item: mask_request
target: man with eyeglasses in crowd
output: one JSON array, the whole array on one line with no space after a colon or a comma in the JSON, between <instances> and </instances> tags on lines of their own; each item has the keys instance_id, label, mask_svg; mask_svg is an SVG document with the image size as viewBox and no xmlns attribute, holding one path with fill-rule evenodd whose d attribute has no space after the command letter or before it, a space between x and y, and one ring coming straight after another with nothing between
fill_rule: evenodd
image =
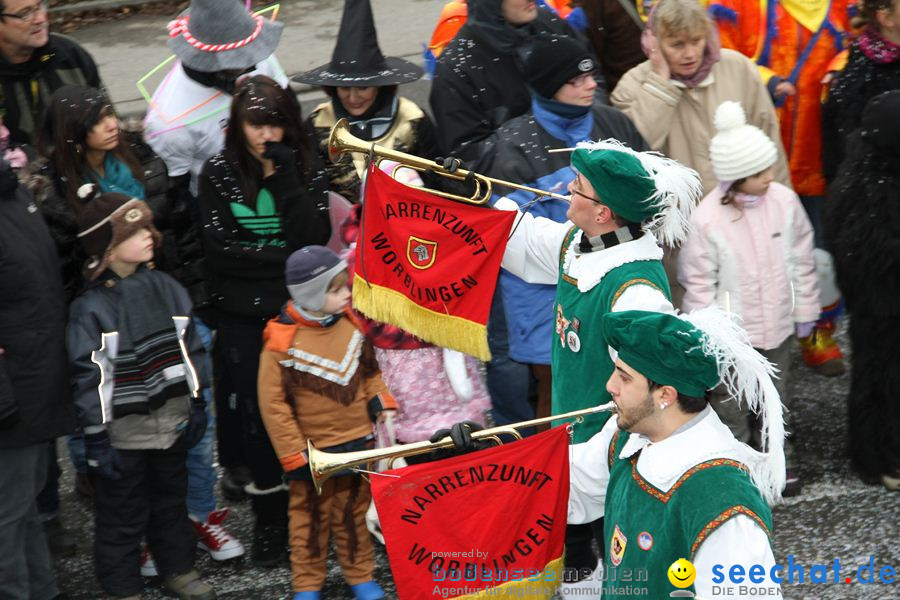
<instances>
[{"instance_id":1,"label":"man with eyeglasses in crowd","mask_svg":"<svg viewBox=\"0 0 900 600\"><path fill-rule=\"evenodd\" d=\"M526 212L512 198L500 198L494 208L519 211L503 257L502 268L527 283L556 286L552 310L554 324L543 343L552 345L550 360L553 414L596 406L611 401L605 383L613 372L613 364L600 330L600 320L607 313L631 310L672 313L670 290L662 263L662 251L657 240L668 244L683 239L689 226L690 213L700 198L701 184L696 172L658 154L636 151L613 139L599 142L580 142L570 157L575 176L567 186L571 195L564 223ZM590 532L567 531L566 569L577 568L578 574L566 573L567 580L580 579L596 566L597 559L590 547ZM587 416L575 430L579 442L601 429L610 413Z\"/></svg>"},{"instance_id":2,"label":"man with eyeglasses in crowd","mask_svg":"<svg viewBox=\"0 0 900 600\"><path fill-rule=\"evenodd\" d=\"M615 138L638 152L649 149L630 119L618 110L602 103L596 97L595 63L587 46L576 38L542 32L532 39L531 52L522 70L531 96L531 108L522 115L504 123L495 134L495 150L484 161L488 176L562 194L576 177L568 152L550 152L573 147L579 142ZM551 396L552 381L550 340L554 340L554 302L558 286L528 283L505 269L500 274L500 302L494 301L489 325L492 360L488 367L494 420L498 424L508 424L583 408L584 398L560 395ZM566 556L567 580L574 583L581 574L592 572L598 562L590 544L594 536L590 524L569 526L566 536ZM516 190L505 197L516 202L522 211L560 223L565 223L570 203L549 197L533 204L533 194ZM601 430L600 422L581 425L575 429L576 442L586 441ZM529 402L529 388L532 375L537 383L537 405L534 411ZM651 292L659 305L665 301L661 293Z\"/></svg>"},{"instance_id":3,"label":"man with eyeglasses in crowd","mask_svg":"<svg viewBox=\"0 0 900 600\"><path fill-rule=\"evenodd\" d=\"M12 144L34 144L45 104L55 90L66 84L84 85L100 89L102 85L96 65L90 55L75 41L63 35L49 33L48 0L0 0L0 114L11 135Z\"/></svg>"}]
</instances>

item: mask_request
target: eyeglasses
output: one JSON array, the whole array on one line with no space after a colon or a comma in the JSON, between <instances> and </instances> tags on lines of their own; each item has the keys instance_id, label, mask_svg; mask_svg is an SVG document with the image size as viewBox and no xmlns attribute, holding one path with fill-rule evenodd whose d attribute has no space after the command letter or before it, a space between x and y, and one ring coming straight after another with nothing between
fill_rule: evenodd
<instances>
[{"instance_id":1,"label":"eyeglasses","mask_svg":"<svg viewBox=\"0 0 900 600\"><path fill-rule=\"evenodd\" d=\"M577 190L573 189L574 190L570 190L575 194L591 201L597 204L602 204L602 202L598 199L587 195Z\"/></svg>"},{"instance_id":2,"label":"eyeglasses","mask_svg":"<svg viewBox=\"0 0 900 600\"><path fill-rule=\"evenodd\" d=\"M574 172L575 176L574 184L570 190L572 193L582 197L591 201L598 204L603 204L599 199L588 195L577 189L580 185L578 179L579 174L573 167L572 170Z\"/></svg>"},{"instance_id":3,"label":"eyeglasses","mask_svg":"<svg viewBox=\"0 0 900 600\"><path fill-rule=\"evenodd\" d=\"M23 10L17 13L0 13L0 17L7 17L17 19L29 23L33 23L37 16L46 12L48 8L48 0L42 0L35 5L29 8Z\"/></svg>"}]
</instances>

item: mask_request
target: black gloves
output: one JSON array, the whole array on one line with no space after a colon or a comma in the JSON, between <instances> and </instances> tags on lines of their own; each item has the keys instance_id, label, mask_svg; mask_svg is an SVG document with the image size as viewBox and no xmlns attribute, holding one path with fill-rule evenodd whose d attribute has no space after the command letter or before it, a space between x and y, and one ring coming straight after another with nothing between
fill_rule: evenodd
<instances>
[{"instance_id":1,"label":"black gloves","mask_svg":"<svg viewBox=\"0 0 900 600\"><path fill-rule=\"evenodd\" d=\"M267 178L265 184L276 197L291 197L306 188L302 184L296 163L293 149L281 142L266 142L263 157L273 160L275 167L275 173Z\"/></svg>"},{"instance_id":2,"label":"black gloves","mask_svg":"<svg viewBox=\"0 0 900 600\"><path fill-rule=\"evenodd\" d=\"M483 449L490 446L490 442L473 440L470 433L484 429L481 425L472 421L463 421L454 424L450 429L441 429L435 432L428 441L435 443L444 438L449 436L453 442L453 446L447 449L438 449L431 454L436 458L446 458L458 456Z\"/></svg>"},{"instance_id":3,"label":"black gloves","mask_svg":"<svg viewBox=\"0 0 900 600\"><path fill-rule=\"evenodd\" d=\"M18 176L16 174L9 163L4 159L0 158L0 194L6 195L14 192L19 184Z\"/></svg>"},{"instance_id":4,"label":"black gloves","mask_svg":"<svg viewBox=\"0 0 900 600\"><path fill-rule=\"evenodd\" d=\"M449 156L451 157L437 157L433 160L447 171L447 172L452 173L456 172L462 165L462 161L455 157Z\"/></svg>"},{"instance_id":5,"label":"black gloves","mask_svg":"<svg viewBox=\"0 0 900 600\"><path fill-rule=\"evenodd\" d=\"M116 480L121 478L124 465L116 449L111 446L110 440L106 430L101 432L84 435L87 463L89 468L99 476L107 479Z\"/></svg>"},{"instance_id":6,"label":"black gloves","mask_svg":"<svg viewBox=\"0 0 900 600\"><path fill-rule=\"evenodd\" d=\"M449 180L445 177L440 177L440 182L437 186L445 191L465 196L471 194L476 188L476 183L474 171L469 171L466 176L458 182ZM437 157L433 160L444 169L446 173L453 174L457 172L463 164L460 158L451 157Z\"/></svg>"},{"instance_id":7,"label":"black gloves","mask_svg":"<svg viewBox=\"0 0 900 600\"><path fill-rule=\"evenodd\" d=\"M272 159L275 164L276 173L287 173L296 171L296 163L293 149L281 142L266 142L264 151L262 155L265 158Z\"/></svg>"},{"instance_id":8,"label":"black gloves","mask_svg":"<svg viewBox=\"0 0 900 600\"><path fill-rule=\"evenodd\" d=\"M208 418L205 410L206 404L202 397L198 397L191 400L191 410L184 436L189 449L197 445L202 439L207 428Z\"/></svg>"}]
</instances>

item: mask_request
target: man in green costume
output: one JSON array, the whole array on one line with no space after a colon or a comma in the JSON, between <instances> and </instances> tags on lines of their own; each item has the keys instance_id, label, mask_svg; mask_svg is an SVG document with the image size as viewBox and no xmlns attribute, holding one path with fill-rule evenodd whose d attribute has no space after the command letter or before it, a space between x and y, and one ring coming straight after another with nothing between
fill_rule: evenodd
<instances>
[{"instance_id":1,"label":"man in green costume","mask_svg":"<svg viewBox=\"0 0 900 600\"><path fill-rule=\"evenodd\" d=\"M578 175L567 187L572 197L565 224L522 212L517 216L502 262L503 268L529 283L557 284L554 310L556 323L551 352L552 414L559 414L603 404L611 399L604 386L614 367L600 333L600 319L607 313L626 310L673 311L667 278L661 261L663 254L658 242L675 245L685 239L691 211L698 202L701 188L698 173L658 154L634 151L614 139L600 142L579 144L572 156L572 166ZM567 582L576 581L595 569L598 561L591 544L594 533L586 526L569 526L566 537ZM574 442L585 442L598 432L609 417L606 412L588 417L574 430ZM503 197L494 204L498 209L518 210L518 204Z\"/></svg>"},{"instance_id":2,"label":"man in green costume","mask_svg":"<svg viewBox=\"0 0 900 600\"><path fill-rule=\"evenodd\" d=\"M785 573L776 569L773 581L772 522L769 505L778 501L784 482L784 470L782 405L772 381L773 367L752 348L745 332L717 307L678 316L644 311L627 311L604 315L600 324L602 340L617 353L614 372L606 384L618 411L595 437L571 447L569 523L585 523L605 515L603 598L624 596L628 587L648 588L648 597L663 598L676 590L666 572L679 558L691 561L697 577L686 589L706 598L756 597L781 598L779 582ZM762 417L765 454L737 441L708 405L708 392L723 382L735 401L744 401ZM744 578L744 592L728 578L732 565L742 565L745 575L753 565L761 565L762 584ZM731 588L731 594L720 589L713 597L713 569L717 564L724 579L717 584ZM634 574L646 568L647 581L639 581Z\"/></svg>"},{"instance_id":3,"label":"man in green costume","mask_svg":"<svg viewBox=\"0 0 900 600\"><path fill-rule=\"evenodd\" d=\"M662 251L657 241L675 245L686 235L691 211L698 200L700 185L697 173L653 152L637 152L612 139L602 142L579 144L572 156L572 166L578 175L569 186L572 200L567 215L570 221L559 223L523 212L517 216L502 262L503 268L531 283L556 284L556 334L552 342L552 412L556 415L605 403L611 398L603 386L612 372L612 363L600 335L600 319L605 313L626 310L672 311L667 280L661 263ZM609 415L592 415L575 431L575 443L585 441L600 430ZM501 197L494 208L518 210L518 204Z\"/></svg>"}]
</instances>

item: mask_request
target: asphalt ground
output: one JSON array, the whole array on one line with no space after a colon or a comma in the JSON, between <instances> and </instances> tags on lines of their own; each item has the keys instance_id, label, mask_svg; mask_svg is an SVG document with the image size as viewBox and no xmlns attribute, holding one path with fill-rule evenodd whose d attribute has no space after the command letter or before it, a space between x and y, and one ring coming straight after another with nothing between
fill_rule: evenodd
<instances>
[{"instance_id":1,"label":"asphalt ground","mask_svg":"<svg viewBox=\"0 0 900 600\"><path fill-rule=\"evenodd\" d=\"M804 584L783 584L784 598L814 600L838 600L864 598L887 600L900 598L900 582L863 584L855 582L856 569L872 557L876 572L888 564L900 573L900 494L888 492L880 486L864 485L851 472L844 452L847 444L845 399L848 391L849 374L834 378L823 378L803 366L797 349L793 358L794 377L790 385L795 397L796 440L800 471L804 486L801 496L788 499L774 509L774 531L776 558L786 564L792 555L793 563L804 566ZM91 510L74 494L72 469L61 446L63 518L79 543L78 556L57 561L57 572L62 589L74 600L98 599L102 596L93 574L91 545L93 522ZM246 558L218 564L201 553L196 566L224 600L290 598L290 574L288 565L271 569L254 568ZM227 524L230 531L249 546L252 528L252 516L248 504L234 505ZM332 552L323 597L328 600L352 599ZM391 598L396 598L390 570L383 548L377 545L376 578ZM827 565L827 584L810 583L811 568L814 564ZM156 581L147 578L143 597L149 600L163 597ZM853 575L854 583L832 583L834 559L840 560L842 578ZM849 355L846 333L837 335Z\"/></svg>"}]
</instances>

